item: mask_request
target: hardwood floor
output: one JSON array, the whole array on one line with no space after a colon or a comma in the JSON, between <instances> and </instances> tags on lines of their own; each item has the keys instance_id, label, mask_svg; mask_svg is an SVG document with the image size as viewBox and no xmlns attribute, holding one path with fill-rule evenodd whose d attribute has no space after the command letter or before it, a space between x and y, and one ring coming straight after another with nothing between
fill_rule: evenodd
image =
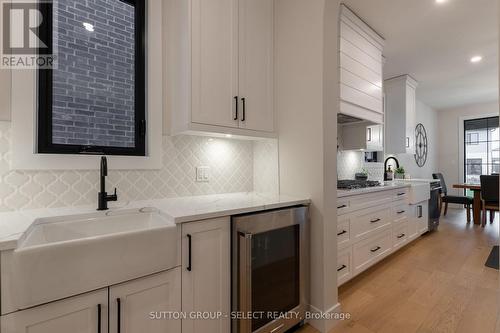
<instances>
[{"instance_id":1,"label":"hardwood floor","mask_svg":"<svg viewBox=\"0 0 500 333\"><path fill-rule=\"evenodd\" d=\"M388 333L435 332L484 333L495 332L499 305L500 288L498 271L483 266L493 246L498 243L499 217L497 213L494 224L488 224L485 228L466 222L465 211L450 208L447 217L441 219L439 231L422 237L342 286L339 291L339 298L343 312L351 313L351 319L340 323L331 333L357 332L362 333ZM306 326L297 332L304 333L316 333L312 327Z\"/></svg>"}]
</instances>

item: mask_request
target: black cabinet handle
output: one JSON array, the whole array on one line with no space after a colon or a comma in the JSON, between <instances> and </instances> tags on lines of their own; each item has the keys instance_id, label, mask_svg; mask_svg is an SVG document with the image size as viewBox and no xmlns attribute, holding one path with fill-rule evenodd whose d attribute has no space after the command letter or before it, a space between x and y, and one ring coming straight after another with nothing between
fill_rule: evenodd
<instances>
[{"instance_id":1,"label":"black cabinet handle","mask_svg":"<svg viewBox=\"0 0 500 333\"><path fill-rule=\"evenodd\" d=\"M398 237L397 235L397 238L400 239L406 236L404 233L402 235L401 233Z\"/></svg>"},{"instance_id":2,"label":"black cabinet handle","mask_svg":"<svg viewBox=\"0 0 500 333\"><path fill-rule=\"evenodd\" d=\"M396 195L401 196L402 196L406 194L407 193L399 193Z\"/></svg>"},{"instance_id":3,"label":"black cabinet handle","mask_svg":"<svg viewBox=\"0 0 500 333\"><path fill-rule=\"evenodd\" d=\"M116 299L117 305L117 333L121 333L121 299L119 298Z\"/></svg>"},{"instance_id":4,"label":"black cabinet handle","mask_svg":"<svg viewBox=\"0 0 500 333\"><path fill-rule=\"evenodd\" d=\"M421 206L418 206L418 218L422 218L423 216L423 206L419 205Z\"/></svg>"},{"instance_id":5,"label":"black cabinet handle","mask_svg":"<svg viewBox=\"0 0 500 333\"><path fill-rule=\"evenodd\" d=\"M339 272L345 269L346 268L348 267L345 265L343 265L336 270Z\"/></svg>"},{"instance_id":6,"label":"black cabinet handle","mask_svg":"<svg viewBox=\"0 0 500 333\"><path fill-rule=\"evenodd\" d=\"M98 304L97 307L97 332L100 333L101 333L101 316L102 308L101 304Z\"/></svg>"},{"instance_id":7,"label":"black cabinet handle","mask_svg":"<svg viewBox=\"0 0 500 333\"><path fill-rule=\"evenodd\" d=\"M242 110L242 117L241 121L243 121L243 123L246 119L246 98L241 98L242 102L243 109Z\"/></svg>"},{"instance_id":8,"label":"black cabinet handle","mask_svg":"<svg viewBox=\"0 0 500 333\"><path fill-rule=\"evenodd\" d=\"M374 253L380 250L381 248L382 247L378 246L376 248L369 250L373 253Z\"/></svg>"},{"instance_id":9,"label":"black cabinet handle","mask_svg":"<svg viewBox=\"0 0 500 333\"><path fill-rule=\"evenodd\" d=\"M339 209L343 208L347 208L347 205L343 204L345 205L338 206L337 208Z\"/></svg>"},{"instance_id":10,"label":"black cabinet handle","mask_svg":"<svg viewBox=\"0 0 500 333\"><path fill-rule=\"evenodd\" d=\"M369 221L372 223L376 223L382 220L379 218Z\"/></svg>"},{"instance_id":11,"label":"black cabinet handle","mask_svg":"<svg viewBox=\"0 0 500 333\"><path fill-rule=\"evenodd\" d=\"M337 233L337 236L340 236L347 233L347 232L348 231L344 230L339 233Z\"/></svg>"},{"instance_id":12,"label":"black cabinet handle","mask_svg":"<svg viewBox=\"0 0 500 333\"><path fill-rule=\"evenodd\" d=\"M188 262L187 271L192 271L192 237L189 233L187 236L188 240Z\"/></svg>"},{"instance_id":13,"label":"black cabinet handle","mask_svg":"<svg viewBox=\"0 0 500 333\"><path fill-rule=\"evenodd\" d=\"M401 210L403 211L398 211L397 214L401 214L405 213L405 210Z\"/></svg>"},{"instance_id":14,"label":"black cabinet handle","mask_svg":"<svg viewBox=\"0 0 500 333\"><path fill-rule=\"evenodd\" d=\"M234 97L235 103L235 118L234 116L233 120L238 120L239 116L239 112L238 108L239 100L238 96L236 96Z\"/></svg>"}]
</instances>

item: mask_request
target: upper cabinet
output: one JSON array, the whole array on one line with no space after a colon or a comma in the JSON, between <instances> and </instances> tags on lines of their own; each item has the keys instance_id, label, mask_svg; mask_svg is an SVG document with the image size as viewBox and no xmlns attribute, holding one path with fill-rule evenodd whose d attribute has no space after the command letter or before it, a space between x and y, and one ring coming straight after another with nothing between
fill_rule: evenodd
<instances>
[{"instance_id":1,"label":"upper cabinet","mask_svg":"<svg viewBox=\"0 0 500 333\"><path fill-rule=\"evenodd\" d=\"M274 136L275 125L273 93L273 70L274 2L269 0L168 0L165 9L167 68L166 82L167 92L166 102L172 124L173 134L195 132L202 132L269 137Z\"/></svg>"},{"instance_id":2,"label":"upper cabinet","mask_svg":"<svg viewBox=\"0 0 500 333\"><path fill-rule=\"evenodd\" d=\"M383 64L383 57L382 53L384 44L384 39L347 7L343 4L341 8L340 31L340 94L341 98L340 113L379 124L384 124L383 90L382 88L383 76L382 70Z\"/></svg>"},{"instance_id":3,"label":"upper cabinet","mask_svg":"<svg viewBox=\"0 0 500 333\"><path fill-rule=\"evenodd\" d=\"M410 75L403 75L385 81L384 87L386 98L386 127L385 137L386 141L385 145L386 149L386 153L393 154L398 154L402 153L415 154L415 137L416 115L416 91L418 84Z\"/></svg>"},{"instance_id":4,"label":"upper cabinet","mask_svg":"<svg viewBox=\"0 0 500 333\"><path fill-rule=\"evenodd\" d=\"M338 128L338 132L339 148L342 150L357 150L374 152L379 151L384 151L383 132L383 125L372 125L366 122L361 122L359 123L354 123L339 125Z\"/></svg>"}]
</instances>

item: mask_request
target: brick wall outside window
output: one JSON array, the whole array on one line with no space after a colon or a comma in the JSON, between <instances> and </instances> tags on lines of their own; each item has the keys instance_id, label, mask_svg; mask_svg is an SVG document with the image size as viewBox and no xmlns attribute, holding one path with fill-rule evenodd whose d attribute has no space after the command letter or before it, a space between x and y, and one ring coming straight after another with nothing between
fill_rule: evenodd
<instances>
[{"instance_id":1,"label":"brick wall outside window","mask_svg":"<svg viewBox=\"0 0 500 333\"><path fill-rule=\"evenodd\" d=\"M134 85L135 77L134 26L134 7L118 0L56 0L54 4L54 21L53 42L57 51L58 65L53 71L53 143L58 144L68 144L122 147L134 147ZM94 32L86 31L83 22L94 25Z\"/></svg>"}]
</instances>

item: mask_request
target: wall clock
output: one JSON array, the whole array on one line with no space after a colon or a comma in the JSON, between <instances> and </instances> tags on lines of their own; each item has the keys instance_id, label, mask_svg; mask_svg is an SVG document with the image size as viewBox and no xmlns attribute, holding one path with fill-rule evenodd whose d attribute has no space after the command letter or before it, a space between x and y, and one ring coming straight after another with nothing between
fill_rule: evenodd
<instances>
[{"instance_id":1,"label":"wall clock","mask_svg":"<svg viewBox=\"0 0 500 333\"><path fill-rule=\"evenodd\" d=\"M428 155L428 142L427 133L425 128L423 124L419 123L416 127L415 133L416 139L416 151L415 158L416 162L419 167L423 167L426 163Z\"/></svg>"}]
</instances>

